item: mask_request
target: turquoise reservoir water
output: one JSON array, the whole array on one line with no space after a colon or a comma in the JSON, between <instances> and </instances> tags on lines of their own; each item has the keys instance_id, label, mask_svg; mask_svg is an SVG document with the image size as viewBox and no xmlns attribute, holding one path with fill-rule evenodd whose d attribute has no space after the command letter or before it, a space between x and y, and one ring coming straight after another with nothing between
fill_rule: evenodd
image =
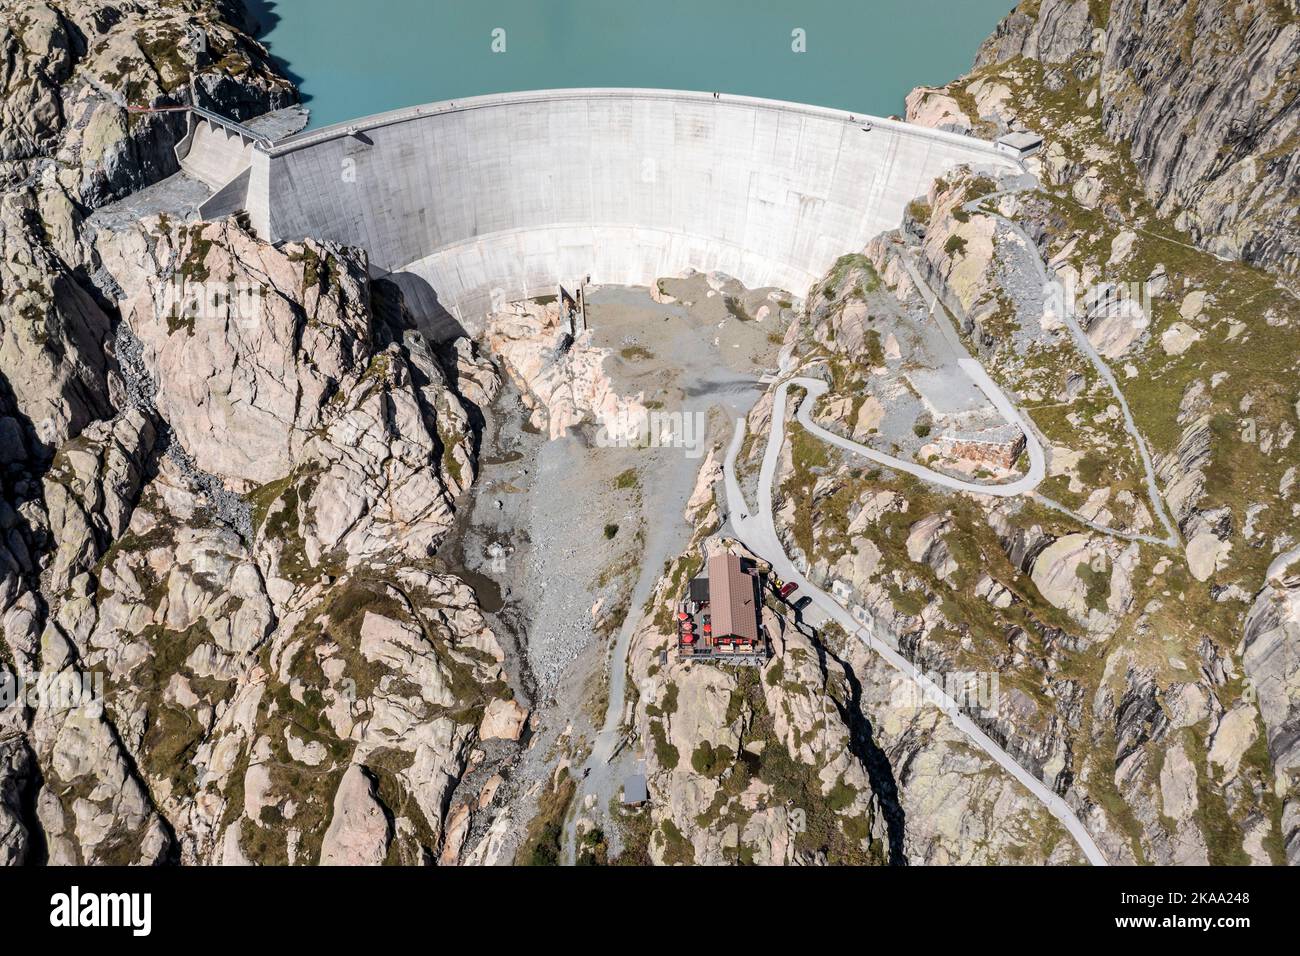
<instances>
[{"instance_id":1,"label":"turquoise reservoir water","mask_svg":"<svg viewBox=\"0 0 1300 956\"><path fill-rule=\"evenodd\" d=\"M913 86L942 84L969 69L978 45L1013 6L1012 0L248 0L269 50L299 85L316 127L394 108L485 93L544 88L606 86L678 88L771 97L881 115L902 113L904 96ZM804 52L794 52L797 30L802 32Z\"/></svg>"}]
</instances>

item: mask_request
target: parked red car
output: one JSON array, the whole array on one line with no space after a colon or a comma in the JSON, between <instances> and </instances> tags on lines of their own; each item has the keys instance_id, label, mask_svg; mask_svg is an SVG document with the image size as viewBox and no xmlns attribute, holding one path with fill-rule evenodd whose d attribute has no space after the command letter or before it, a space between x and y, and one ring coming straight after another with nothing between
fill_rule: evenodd
<instances>
[{"instance_id":1,"label":"parked red car","mask_svg":"<svg viewBox=\"0 0 1300 956\"><path fill-rule=\"evenodd\" d=\"M780 590L779 594L782 599L786 598L798 588L798 584L794 582L787 582Z\"/></svg>"}]
</instances>

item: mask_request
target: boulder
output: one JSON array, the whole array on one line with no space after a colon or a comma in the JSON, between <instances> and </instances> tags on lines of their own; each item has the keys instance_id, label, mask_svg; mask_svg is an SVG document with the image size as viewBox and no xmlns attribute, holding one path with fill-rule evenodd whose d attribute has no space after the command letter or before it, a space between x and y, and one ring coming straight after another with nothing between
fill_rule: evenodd
<instances>
[{"instance_id":1,"label":"boulder","mask_svg":"<svg viewBox=\"0 0 1300 956\"><path fill-rule=\"evenodd\" d=\"M366 768L352 763L344 773L334 798L333 814L322 841L320 861L322 865L355 866L377 866L384 862L393 830L387 812L377 797L374 780Z\"/></svg>"},{"instance_id":2,"label":"boulder","mask_svg":"<svg viewBox=\"0 0 1300 956\"><path fill-rule=\"evenodd\" d=\"M1179 321L1172 324L1160 335L1161 347L1168 356L1177 356L1182 354L1201 338L1201 333L1186 323Z\"/></svg>"},{"instance_id":3,"label":"boulder","mask_svg":"<svg viewBox=\"0 0 1300 956\"><path fill-rule=\"evenodd\" d=\"M953 558L944 536L951 527L951 521L945 515L930 515L911 525L906 542L906 548L909 558L913 561L926 564L943 580L958 570L958 564Z\"/></svg>"},{"instance_id":4,"label":"boulder","mask_svg":"<svg viewBox=\"0 0 1300 956\"><path fill-rule=\"evenodd\" d=\"M517 741L522 734L528 718L528 711L513 700L505 700L498 698L492 700L486 708L479 729L479 738L484 739L500 739Z\"/></svg>"},{"instance_id":5,"label":"boulder","mask_svg":"<svg viewBox=\"0 0 1300 956\"><path fill-rule=\"evenodd\" d=\"M1198 806L1198 789L1197 772L1180 743L1167 749L1160 775L1160 787L1163 811L1165 815L1180 823L1191 818Z\"/></svg>"},{"instance_id":6,"label":"boulder","mask_svg":"<svg viewBox=\"0 0 1300 956\"><path fill-rule=\"evenodd\" d=\"M154 404L200 469L219 478L227 487L241 492L285 476L305 456L305 446L335 415L337 399L357 385L368 366L371 332L365 259L361 255L308 241L277 248L252 236L231 220L188 226L154 218L134 229L99 242L105 265L123 291L122 314L142 346L142 361L158 379Z\"/></svg>"},{"instance_id":7,"label":"boulder","mask_svg":"<svg viewBox=\"0 0 1300 956\"><path fill-rule=\"evenodd\" d=\"M1258 737L1257 712L1255 707L1248 704L1242 704L1229 711L1222 717L1211 738L1208 759L1211 764L1222 768L1225 779L1236 775L1242 758L1247 750Z\"/></svg>"}]
</instances>

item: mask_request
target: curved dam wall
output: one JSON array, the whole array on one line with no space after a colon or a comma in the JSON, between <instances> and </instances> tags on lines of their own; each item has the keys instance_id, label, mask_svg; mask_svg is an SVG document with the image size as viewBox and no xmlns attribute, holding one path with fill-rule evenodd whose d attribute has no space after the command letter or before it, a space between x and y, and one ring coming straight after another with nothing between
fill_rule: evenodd
<instances>
[{"instance_id":1,"label":"curved dam wall","mask_svg":"<svg viewBox=\"0 0 1300 956\"><path fill-rule=\"evenodd\" d=\"M905 205L946 170L958 164L1019 166L990 143L889 120L779 101L660 90L600 89L502 94L413 108L290 137L255 151L246 202L254 228L273 241L314 236L364 247L377 273L394 273L418 312L454 318L470 328L496 301L553 292L556 283L590 276L592 282L642 285L686 269L726 271L751 287L779 286L801 296L843 253L860 251L872 236L899 224Z\"/></svg>"}]
</instances>

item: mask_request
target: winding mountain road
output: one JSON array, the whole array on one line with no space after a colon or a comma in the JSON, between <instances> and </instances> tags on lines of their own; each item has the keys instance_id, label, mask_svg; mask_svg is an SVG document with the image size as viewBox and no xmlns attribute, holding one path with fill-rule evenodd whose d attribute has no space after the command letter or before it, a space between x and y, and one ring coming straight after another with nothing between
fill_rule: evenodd
<instances>
[{"instance_id":1,"label":"winding mountain road","mask_svg":"<svg viewBox=\"0 0 1300 956\"><path fill-rule=\"evenodd\" d=\"M850 612L840 602L807 579L789 559L775 529L772 488L784 438L787 395L792 384L809 390L796 415L803 427L809 427L811 407L826 385L809 379L791 379L779 385L774 397L770 431L759 475L757 512L751 512L736 475L735 462L745 435L745 420L739 417L724 462L724 484L732 530L749 550L767 560L782 579L795 582L823 613L850 634L856 636L919 687L929 701L934 702L970 740L1030 791L1068 830L1092 865L1108 865L1094 840L1066 802L1011 757L964 713L953 699L875 632L866 609L856 608L861 617ZM1030 489L1041 479L1041 448L1026 429L1030 448L1038 448L1039 475L1032 482L1034 455L1031 451L1031 473L1015 483L998 486L975 485L885 455L834 435L813 424L814 434L834 440L833 444L895 468L903 464L910 473L927 472L917 476L956 490L975 490L979 493L993 493L992 488L1003 488L1003 493L1024 494L1024 488L1008 492L1004 489L1027 483ZM995 403L1007 401L985 375L986 383L971 375ZM810 384L822 385L816 394Z\"/></svg>"},{"instance_id":2,"label":"winding mountain road","mask_svg":"<svg viewBox=\"0 0 1300 956\"><path fill-rule=\"evenodd\" d=\"M984 393L1008 422L1017 425L1025 435L1030 466L1026 474L1010 482L999 484L974 482L943 474L927 467L886 454L831 432L815 422L810 415L817 399L827 391L828 384L821 380L799 377L788 380L785 384L803 387L807 392L807 398L797 409L799 423L813 435L844 450L949 489L998 496L1017 496L1031 493L1045 477L1045 457L1043 449L1034 433L976 360L965 358L957 362L962 370Z\"/></svg>"},{"instance_id":3,"label":"winding mountain road","mask_svg":"<svg viewBox=\"0 0 1300 956\"><path fill-rule=\"evenodd\" d=\"M905 658L894 643L876 633L869 611L856 605L851 610L807 579L788 557L776 531L773 513L773 483L784 439L787 396L790 386L801 387L808 393L795 412L798 423L812 435L843 450L951 490L1004 497L1025 495L1077 518L1085 524L1104 533L1178 548L1179 535L1166 509L1156 481L1150 452L1114 375L1069 309L1063 318L1078 348L1096 370L1117 400L1127 430L1142 459L1149 497L1167 536L1163 539L1143 534L1124 534L1078 516L1064 506L1034 492L1045 476L1045 452L1033 426L995 384L980 363L973 358L946 317L946 308L905 253L901 260L953 350L957 365L984 393L1006 421L1019 427L1025 436L1029 467L1023 476L1002 484L973 483L875 450L831 432L814 421L811 412L829 386L823 381L799 376L780 383L775 394L769 435L759 475L757 512L751 512L735 473L735 463L745 436L745 419L738 419L724 462L724 483L732 530L746 547L769 562L780 577L796 583L826 617L860 639L910 680L954 722L955 726L1034 795L1067 829L1092 865L1108 865L1104 855L1067 802L1016 761L961 711L956 701ZM966 203L964 209L991 216L1016 234L1030 251L1038 276L1045 284L1052 279L1033 242L1019 225L986 207L991 195Z\"/></svg>"},{"instance_id":4,"label":"winding mountain road","mask_svg":"<svg viewBox=\"0 0 1300 956\"><path fill-rule=\"evenodd\" d=\"M1166 534L1164 539L1145 534L1120 532L1087 519L1035 491L1046 475L1046 453L1032 423L1006 396L970 352L949 319L946 308L905 253L900 258L952 350L956 365L984 394L1002 417L1024 433L1029 467L1023 475L999 484L969 481L876 450L829 431L811 418L817 401L829 389L825 381L799 376L780 383L775 393L769 434L759 474L757 511L751 511L736 476L735 463L745 436L745 419L739 416L724 461L724 485L731 528L748 549L768 561L780 578L797 583L819 611L849 634L855 635L919 688L926 699L941 709L972 744L987 754L1032 794L1069 832L1090 864L1104 866L1108 861L1069 804L1017 761L965 714L955 700L901 654L891 635L878 634L869 611L857 605L850 608L808 580L789 559L775 527L773 512L773 483L785 436L785 416L789 387L802 387L807 394L795 412L801 427L820 440L851 453L949 490L999 497L1025 496L1072 516L1094 530L1119 537L1176 547L1181 543L1158 488L1151 455L1113 373L1072 313L1063 317L1075 343L1115 396L1128 432L1142 459L1149 497ZM603 773L621 743L619 695L612 697L606 719L583 769ZM989 209L986 204L1000 192L966 203L963 208L990 216L1014 232L1032 253L1034 267L1044 284L1052 279L1034 244L1019 225ZM573 862L576 837L573 814L565 824L566 861ZM579 795L593 787L585 778L579 784ZM614 653L616 665L627 650Z\"/></svg>"},{"instance_id":5,"label":"winding mountain road","mask_svg":"<svg viewBox=\"0 0 1300 956\"><path fill-rule=\"evenodd\" d=\"M1132 540L1143 540L1177 549L1181 547L1181 540L1177 529L1168 512L1157 482L1152 457L1147 443L1137 425L1126 398L1114 374L1079 323L1072 308L1066 308L1062 317L1077 347L1089 361L1110 390L1121 412L1125 429L1136 447L1144 467L1148 496L1166 534L1164 539L1142 534L1122 534L1087 521L1058 503L1043 499L1048 504L1073 516L1099 530ZM1024 190L1008 189L989 194L963 204L963 210L983 214L1001 224L1014 234L1030 253L1029 259L1044 286L1056 280L1037 251L1037 244L1019 224L987 207L988 201L1005 194L1013 195ZM905 257L904 262L913 278L921 281Z\"/></svg>"}]
</instances>

